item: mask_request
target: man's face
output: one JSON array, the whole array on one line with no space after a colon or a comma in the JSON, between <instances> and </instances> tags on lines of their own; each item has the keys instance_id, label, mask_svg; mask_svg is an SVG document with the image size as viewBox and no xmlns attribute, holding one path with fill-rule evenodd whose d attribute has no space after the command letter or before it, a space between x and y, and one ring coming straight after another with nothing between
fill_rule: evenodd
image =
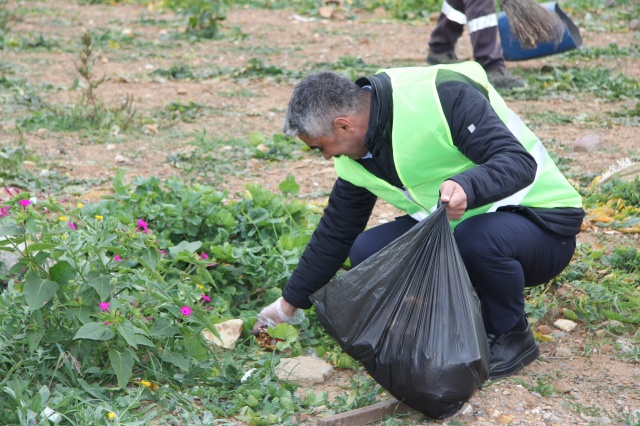
<instances>
[{"instance_id":1,"label":"man's face","mask_svg":"<svg viewBox=\"0 0 640 426\"><path fill-rule=\"evenodd\" d=\"M354 126L354 122L342 118L334 120L333 135L328 136L312 137L305 135L299 135L299 137L309 148L318 150L322 154L324 158L328 160L335 157L343 155L355 160L358 160L367 154L368 150L364 143L364 132L366 132L366 126L362 129L358 126Z\"/></svg>"}]
</instances>

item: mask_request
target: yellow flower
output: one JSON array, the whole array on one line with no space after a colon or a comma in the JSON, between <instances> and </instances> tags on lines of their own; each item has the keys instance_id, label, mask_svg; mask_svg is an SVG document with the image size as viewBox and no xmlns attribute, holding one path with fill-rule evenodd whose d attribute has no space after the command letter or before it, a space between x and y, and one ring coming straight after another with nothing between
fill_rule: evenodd
<instances>
[{"instance_id":1,"label":"yellow flower","mask_svg":"<svg viewBox=\"0 0 640 426\"><path fill-rule=\"evenodd\" d=\"M103 220L103 216L99 215L97 215L96 214L95 219L99 221Z\"/></svg>"},{"instance_id":2,"label":"yellow flower","mask_svg":"<svg viewBox=\"0 0 640 426\"><path fill-rule=\"evenodd\" d=\"M204 286L201 284L196 284L196 285L200 290L204 290Z\"/></svg>"},{"instance_id":3,"label":"yellow flower","mask_svg":"<svg viewBox=\"0 0 640 426\"><path fill-rule=\"evenodd\" d=\"M61 238L64 240L68 239L67 238L67 235L65 234L63 234Z\"/></svg>"},{"instance_id":4,"label":"yellow flower","mask_svg":"<svg viewBox=\"0 0 640 426\"><path fill-rule=\"evenodd\" d=\"M59 219L61 221L66 221L69 219L65 216L60 216Z\"/></svg>"},{"instance_id":5,"label":"yellow flower","mask_svg":"<svg viewBox=\"0 0 640 426\"><path fill-rule=\"evenodd\" d=\"M82 208L84 206L83 203L79 202L78 204L77 202L77 207L80 208Z\"/></svg>"},{"instance_id":6,"label":"yellow flower","mask_svg":"<svg viewBox=\"0 0 640 426\"><path fill-rule=\"evenodd\" d=\"M110 411L107 415L108 419L112 420L116 417L115 413L111 412Z\"/></svg>"},{"instance_id":7,"label":"yellow flower","mask_svg":"<svg viewBox=\"0 0 640 426\"><path fill-rule=\"evenodd\" d=\"M141 384L147 387L151 387L151 382L145 380L141 380Z\"/></svg>"}]
</instances>

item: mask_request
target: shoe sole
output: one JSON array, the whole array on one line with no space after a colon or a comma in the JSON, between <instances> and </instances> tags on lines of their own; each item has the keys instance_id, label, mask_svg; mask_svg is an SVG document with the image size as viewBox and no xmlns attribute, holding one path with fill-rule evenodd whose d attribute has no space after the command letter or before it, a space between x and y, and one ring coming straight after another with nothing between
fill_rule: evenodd
<instances>
[{"instance_id":1,"label":"shoe sole","mask_svg":"<svg viewBox=\"0 0 640 426\"><path fill-rule=\"evenodd\" d=\"M515 374L538 358L540 353L537 343L536 344L523 353L517 358L508 364L502 364L498 366L498 369L491 370L490 373L489 379L497 379L507 377Z\"/></svg>"}]
</instances>

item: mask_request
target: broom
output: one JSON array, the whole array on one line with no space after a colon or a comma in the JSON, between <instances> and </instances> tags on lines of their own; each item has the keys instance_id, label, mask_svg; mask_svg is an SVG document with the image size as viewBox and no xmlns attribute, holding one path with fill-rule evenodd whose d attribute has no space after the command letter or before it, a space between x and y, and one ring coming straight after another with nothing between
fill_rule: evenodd
<instances>
[{"instance_id":1,"label":"broom","mask_svg":"<svg viewBox=\"0 0 640 426\"><path fill-rule=\"evenodd\" d=\"M500 7L505 13L508 19L510 32L517 38L523 48L530 49L541 43L552 41L557 45L562 40L564 32L564 26L559 16L555 13L546 9L540 5L534 0L499 0Z\"/></svg>"}]
</instances>

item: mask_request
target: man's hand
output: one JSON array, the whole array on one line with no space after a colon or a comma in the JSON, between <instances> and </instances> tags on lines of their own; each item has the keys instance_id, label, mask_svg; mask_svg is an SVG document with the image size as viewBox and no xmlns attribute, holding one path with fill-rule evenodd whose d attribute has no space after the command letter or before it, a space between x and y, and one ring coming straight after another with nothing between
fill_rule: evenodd
<instances>
[{"instance_id":1,"label":"man's hand","mask_svg":"<svg viewBox=\"0 0 640 426\"><path fill-rule=\"evenodd\" d=\"M440 199L443 203L447 203L446 212L449 219L454 220L460 219L466 210L467 206L467 195L459 184L450 180L445 180L440 187Z\"/></svg>"},{"instance_id":2,"label":"man's hand","mask_svg":"<svg viewBox=\"0 0 640 426\"><path fill-rule=\"evenodd\" d=\"M257 334L262 327L273 327L280 323L299 324L304 320L305 316L303 310L295 307L287 302L281 297L273 303L262 309L258 316L258 319L254 325L252 332L253 334Z\"/></svg>"}]
</instances>

